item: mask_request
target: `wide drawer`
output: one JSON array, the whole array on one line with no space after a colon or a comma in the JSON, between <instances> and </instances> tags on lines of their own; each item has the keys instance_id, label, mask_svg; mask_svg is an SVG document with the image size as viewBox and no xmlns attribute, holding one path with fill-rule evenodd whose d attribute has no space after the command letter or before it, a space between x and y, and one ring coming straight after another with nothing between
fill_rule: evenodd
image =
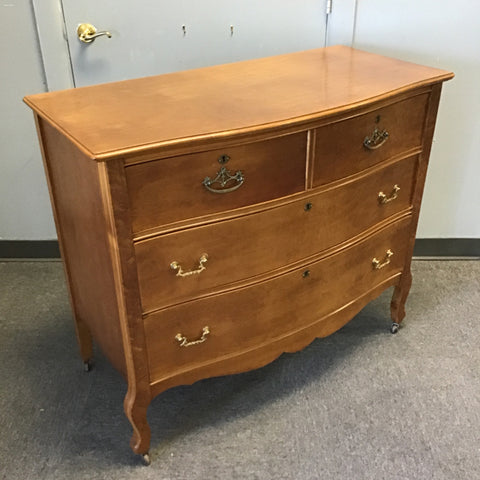
<instances>
[{"instance_id":1,"label":"wide drawer","mask_svg":"<svg viewBox=\"0 0 480 480\"><path fill-rule=\"evenodd\" d=\"M421 94L352 118L327 125L316 130L315 151L313 182L314 186L325 184L363 170L382 161L416 148L421 148L424 122L429 94Z\"/></svg>"},{"instance_id":2,"label":"wide drawer","mask_svg":"<svg viewBox=\"0 0 480 480\"><path fill-rule=\"evenodd\" d=\"M411 203L413 181L418 157L410 157L331 189L307 196L300 200L234 219L163 235L136 243L135 248L142 305L145 312L201 295L216 287L258 275L303 259L339 244L394 214L407 209Z\"/></svg>"},{"instance_id":3,"label":"wide drawer","mask_svg":"<svg viewBox=\"0 0 480 480\"><path fill-rule=\"evenodd\" d=\"M376 286L403 270L411 223L407 217L359 243L325 259L269 280L230 292L211 296L160 311L145 318L144 322L151 383L179 372L266 344L278 338L305 327L360 297Z\"/></svg>"},{"instance_id":4,"label":"wide drawer","mask_svg":"<svg viewBox=\"0 0 480 480\"><path fill-rule=\"evenodd\" d=\"M238 146L153 161L126 167L126 177L130 202L133 229L135 233L170 223L258 203L281 197L304 190L305 184L307 134L304 132Z\"/></svg>"}]
</instances>

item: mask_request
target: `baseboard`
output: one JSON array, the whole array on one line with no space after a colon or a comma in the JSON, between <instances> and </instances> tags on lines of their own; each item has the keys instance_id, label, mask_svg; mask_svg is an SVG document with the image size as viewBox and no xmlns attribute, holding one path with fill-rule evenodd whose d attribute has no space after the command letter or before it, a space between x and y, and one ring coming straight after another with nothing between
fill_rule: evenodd
<instances>
[{"instance_id":1,"label":"baseboard","mask_svg":"<svg viewBox=\"0 0 480 480\"><path fill-rule=\"evenodd\" d=\"M459 238L455 239L449 238L433 238L431 239L416 239L414 251L414 257L480 257L480 238Z\"/></svg>"},{"instance_id":2,"label":"baseboard","mask_svg":"<svg viewBox=\"0 0 480 480\"><path fill-rule=\"evenodd\" d=\"M480 239L443 239L434 238L430 239L417 239L415 244L414 253L414 257L480 257ZM0 240L0 259L56 259L60 258L59 246L57 240Z\"/></svg>"},{"instance_id":3,"label":"baseboard","mask_svg":"<svg viewBox=\"0 0 480 480\"><path fill-rule=\"evenodd\" d=\"M39 259L43 258L50 259L56 259L60 258L60 254L58 242L57 240L0 240L0 259Z\"/></svg>"}]
</instances>

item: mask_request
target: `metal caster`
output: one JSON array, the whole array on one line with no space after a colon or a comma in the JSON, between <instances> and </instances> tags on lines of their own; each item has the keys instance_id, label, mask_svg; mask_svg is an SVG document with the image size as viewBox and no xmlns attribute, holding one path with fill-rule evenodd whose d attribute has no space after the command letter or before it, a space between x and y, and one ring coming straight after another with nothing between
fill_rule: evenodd
<instances>
[{"instance_id":1,"label":"metal caster","mask_svg":"<svg viewBox=\"0 0 480 480\"><path fill-rule=\"evenodd\" d=\"M398 332L399 328L399 324L395 322L393 322L391 326L390 330L392 334L396 334Z\"/></svg>"},{"instance_id":2,"label":"metal caster","mask_svg":"<svg viewBox=\"0 0 480 480\"><path fill-rule=\"evenodd\" d=\"M88 361L84 362L84 372L90 372L92 370L93 366L91 362L92 361Z\"/></svg>"},{"instance_id":3,"label":"metal caster","mask_svg":"<svg viewBox=\"0 0 480 480\"><path fill-rule=\"evenodd\" d=\"M151 460L148 452L144 454L143 453L142 458L143 463L145 466L149 466L151 464Z\"/></svg>"}]
</instances>

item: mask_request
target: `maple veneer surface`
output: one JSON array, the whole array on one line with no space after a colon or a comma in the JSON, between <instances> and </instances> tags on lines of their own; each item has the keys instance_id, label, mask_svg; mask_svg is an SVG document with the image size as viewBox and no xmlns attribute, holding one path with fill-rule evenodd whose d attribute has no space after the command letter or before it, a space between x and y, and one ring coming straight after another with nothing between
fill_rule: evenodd
<instances>
[{"instance_id":1,"label":"maple veneer surface","mask_svg":"<svg viewBox=\"0 0 480 480\"><path fill-rule=\"evenodd\" d=\"M341 46L325 48L180 72L32 96L25 98L28 104L70 138L89 155L100 159L116 153L125 153L166 143L215 134L227 134L234 130L251 130L293 121L297 122L343 110L414 87L451 78L450 72L409 63Z\"/></svg>"}]
</instances>

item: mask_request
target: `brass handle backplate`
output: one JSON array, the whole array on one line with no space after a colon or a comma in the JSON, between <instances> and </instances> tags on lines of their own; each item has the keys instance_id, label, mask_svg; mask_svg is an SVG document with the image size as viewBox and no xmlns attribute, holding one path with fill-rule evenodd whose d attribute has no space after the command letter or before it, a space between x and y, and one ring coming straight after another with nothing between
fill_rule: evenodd
<instances>
[{"instance_id":1,"label":"brass handle backplate","mask_svg":"<svg viewBox=\"0 0 480 480\"><path fill-rule=\"evenodd\" d=\"M206 341L207 337L210 333L209 327L205 326L202 330L202 334L200 338L196 340L192 341L188 341L188 339L180 333L176 333L178 334L174 338L179 342L181 348L182 347L187 347L195 345L202 343Z\"/></svg>"},{"instance_id":2,"label":"brass handle backplate","mask_svg":"<svg viewBox=\"0 0 480 480\"><path fill-rule=\"evenodd\" d=\"M222 166L220 170L217 173L214 180L207 176L202 182L205 188L209 191L213 193L227 193L232 192L236 190L243 184L245 179L243 174L240 170L235 172L233 175L225 166ZM218 158L218 162L223 165L228 162L231 158L227 155L222 155ZM232 182L237 182L229 187L226 186ZM214 184L218 184L220 188L213 187Z\"/></svg>"},{"instance_id":3,"label":"brass handle backplate","mask_svg":"<svg viewBox=\"0 0 480 480\"><path fill-rule=\"evenodd\" d=\"M107 31L97 31L96 27L91 24L86 23L78 25L77 30L77 36L79 40L84 43L92 43L97 37L102 36L106 36L109 38L113 37L111 33Z\"/></svg>"},{"instance_id":4,"label":"brass handle backplate","mask_svg":"<svg viewBox=\"0 0 480 480\"><path fill-rule=\"evenodd\" d=\"M183 277L191 276L192 275L199 274L206 269L205 263L207 262L208 258L208 254L202 254L199 260L199 264L197 268L193 270L188 271L184 271L179 263L175 261L171 262L170 268L177 271L176 276Z\"/></svg>"},{"instance_id":5,"label":"brass handle backplate","mask_svg":"<svg viewBox=\"0 0 480 480\"><path fill-rule=\"evenodd\" d=\"M395 184L389 196L388 196L382 192L382 191L378 193L378 200L380 204L385 204L390 202L394 200L398 197L398 192L400 191L400 187L396 184Z\"/></svg>"},{"instance_id":6,"label":"brass handle backplate","mask_svg":"<svg viewBox=\"0 0 480 480\"><path fill-rule=\"evenodd\" d=\"M386 266L390 263L390 260L393 255L393 253L389 248L386 253L385 258L381 261L376 258L372 258L372 264L374 268L374 269L378 270Z\"/></svg>"},{"instance_id":7,"label":"brass handle backplate","mask_svg":"<svg viewBox=\"0 0 480 480\"><path fill-rule=\"evenodd\" d=\"M379 148L387 141L389 137L389 133L385 129L381 131L376 127L371 135L365 138L363 143L366 148L370 150L374 150Z\"/></svg>"}]
</instances>

